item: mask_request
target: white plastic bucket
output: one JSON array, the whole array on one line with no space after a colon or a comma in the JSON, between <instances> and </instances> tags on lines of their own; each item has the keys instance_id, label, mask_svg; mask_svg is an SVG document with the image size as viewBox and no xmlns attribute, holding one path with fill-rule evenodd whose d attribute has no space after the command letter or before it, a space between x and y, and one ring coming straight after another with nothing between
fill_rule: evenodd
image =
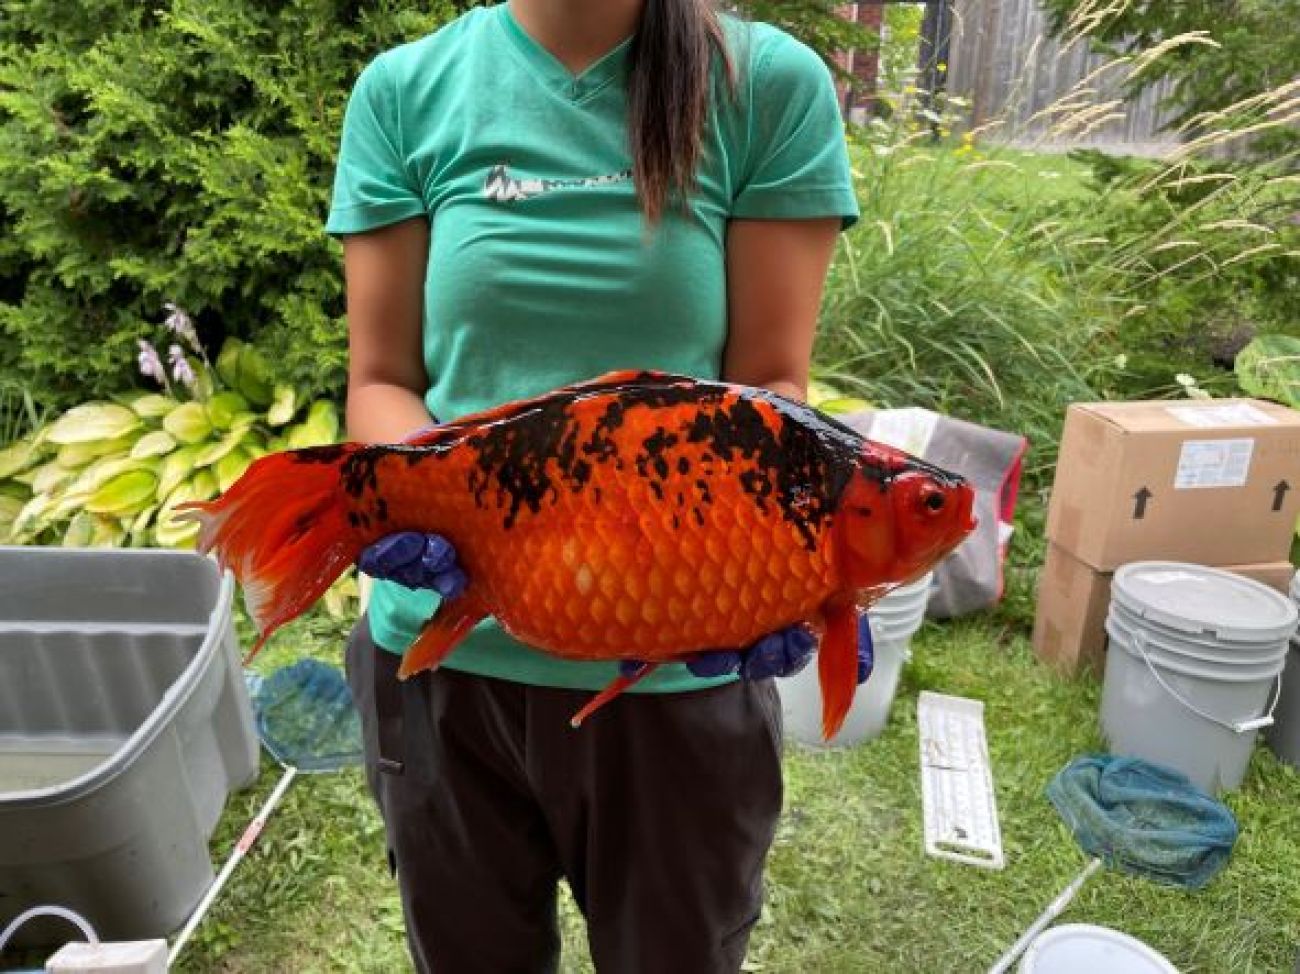
<instances>
[{"instance_id":1,"label":"white plastic bucket","mask_svg":"<svg viewBox=\"0 0 1300 974\"><path fill-rule=\"evenodd\" d=\"M1086 924L1064 924L1050 929L1034 940L1017 967L1020 974L1178 974L1177 968L1162 955L1136 938L1109 928Z\"/></svg>"},{"instance_id":2,"label":"white plastic bucket","mask_svg":"<svg viewBox=\"0 0 1300 974\"><path fill-rule=\"evenodd\" d=\"M841 730L828 742L822 740L822 703L816 658L797 675L776 680L782 703L784 731L787 738L808 746L850 746L877 737L886 725L903 666L908 656L911 639L923 623L933 580L931 573L916 582L891 591L868 611L874 646L874 668L867 682L859 687Z\"/></svg>"},{"instance_id":3,"label":"white plastic bucket","mask_svg":"<svg viewBox=\"0 0 1300 974\"><path fill-rule=\"evenodd\" d=\"M1106 628L1110 639L1105 671L1101 711L1101 727L1113 753L1137 757L1180 771L1206 793L1236 789L1242 782L1258 730L1271 724L1287 649L1287 637L1296 627L1297 607L1274 590L1238 575L1193 565L1152 562L1127 565L1116 571Z\"/></svg>"},{"instance_id":4,"label":"white plastic bucket","mask_svg":"<svg viewBox=\"0 0 1300 974\"><path fill-rule=\"evenodd\" d=\"M1300 632L1292 638L1288 663L1284 671L1282 688L1276 714L1274 726L1267 732L1268 743L1278 757L1300 769ZM1290 587L1291 598L1300 606L1300 572L1296 573Z\"/></svg>"}]
</instances>

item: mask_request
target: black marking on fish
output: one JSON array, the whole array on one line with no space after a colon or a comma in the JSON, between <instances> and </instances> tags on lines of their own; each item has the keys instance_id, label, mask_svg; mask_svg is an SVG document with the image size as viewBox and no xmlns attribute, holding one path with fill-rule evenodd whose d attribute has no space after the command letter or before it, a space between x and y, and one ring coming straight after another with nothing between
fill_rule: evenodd
<instances>
[{"instance_id":1,"label":"black marking on fish","mask_svg":"<svg viewBox=\"0 0 1300 974\"><path fill-rule=\"evenodd\" d=\"M292 451L288 454L293 462L301 464L331 464L336 463L344 457L349 450L345 444L333 444L299 449Z\"/></svg>"},{"instance_id":2,"label":"black marking on fish","mask_svg":"<svg viewBox=\"0 0 1300 974\"><path fill-rule=\"evenodd\" d=\"M386 448L385 452L404 452L409 463L469 446L476 452L467 485L478 507L503 510L504 528L512 528L523 509L537 514L545 503L557 503L565 491L578 492L591 487L596 504L601 502L600 489L590 484L595 467L606 462L621 472L627 459L660 502L670 473L689 474L692 462L675 451L686 444L702 448L696 484L703 505L714 503L708 480L739 466L738 484L761 511L773 504L811 550L835 511L849 479L857 472L887 488L904 472L923 473L942 486L956 486L962 479L918 460L898 461L895 457L866 451L861 434L805 405L766 390L652 374L637 375L553 392L496 412L489 421L476 422L472 416L439 428L437 438L417 447ZM632 456L622 456L614 437L633 409L667 410L681 406L694 407L689 417L667 414L677 428L657 427ZM362 450L345 461L345 488L353 497L374 486L374 457ZM584 436L573 406L599 397L603 409ZM704 514L695 506L696 521L703 524ZM775 424L760 403L777 414Z\"/></svg>"},{"instance_id":3,"label":"black marking on fish","mask_svg":"<svg viewBox=\"0 0 1300 974\"><path fill-rule=\"evenodd\" d=\"M467 437L466 443L475 450L476 464L469 477L471 491L479 508L486 506L490 489L498 508L505 507L503 526L507 531L513 527L521 510L525 508L535 514L540 511L543 501L549 497L553 500L559 496L547 467L548 460L555 459L557 465L573 468L577 461L572 417L568 401L554 400L522 413L513 421L487 424L479 432Z\"/></svg>"},{"instance_id":4,"label":"black marking on fish","mask_svg":"<svg viewBox=\"0 0 1300 974\"><path fill-rule=\"evenodd\" d=\"M747 390L716 410L700 411L687 423L686 436L691 443L708 444L708 454L728 466L745 460L747 468L739 473L738 484L763 512L773 502L785 520L796 528L809 550L815 548L818 532L826 526L850 477L861 466L863 438L849 429L839 430L822 423L808 423L808 417L819 418L812 410L799 411L797 418L785 416L787 400ZM773 406L782 420L774 431L755 403L761 400Z\"/></svg>"},{"instance_id":5,"label":"black marking on fish","mask_svg":"<svg viewBox=\"0 0 1300 974\"><path fill-rule=\"evenodd\" d=\"M390 451L385 447L367 447L351 453L343 462L340 469L341 485L348 496L354 500L359 500L366 491L378 491L377 464Z\"/></svg>"}]
</instances>

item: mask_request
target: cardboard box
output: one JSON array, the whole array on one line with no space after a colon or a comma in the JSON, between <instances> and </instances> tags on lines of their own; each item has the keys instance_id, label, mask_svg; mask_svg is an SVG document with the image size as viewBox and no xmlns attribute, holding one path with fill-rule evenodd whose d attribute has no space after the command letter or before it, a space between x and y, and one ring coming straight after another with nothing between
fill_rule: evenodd
<instances>
[{"instance_id":1,"label":"cardboard box","mask_svg":"<svg viewBox=\"0 0 1300 974\"><path fill-rule=\"evenodd\" d=\"M1100 676L1106 648L1105 620L1109 607L1112 572L1096 570L1057 545L1050 544L1040 578L1033 641L1037 655L1060 672L1070 675L1089 669ZM1296 570L1288 561L1254 565L1219 566L1286 593Z\"/></svg>"},{"instance_id":2,"label":"cardboard box","mask_svg":"<svg viewBox=\"0 0 1300 974\"><path fill-rule=\"evenodd\" d=\"M1243 399L1076 404L1067 413L1047 522L1047 538L1095 569L1107 571L1135 560L1165 559L1211 565L1279 563L1288 558L1300 503L1300 412L1265 401Z\"/></svg>"}]
</instances>

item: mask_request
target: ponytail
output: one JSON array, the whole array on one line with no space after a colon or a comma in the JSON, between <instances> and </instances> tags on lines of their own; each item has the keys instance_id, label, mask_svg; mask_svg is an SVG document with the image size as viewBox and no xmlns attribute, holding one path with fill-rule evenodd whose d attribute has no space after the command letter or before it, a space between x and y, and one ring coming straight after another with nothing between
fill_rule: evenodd
<instances>
[{"instance_id":1,"label":"ponytail","mask_svg":"<svg viewBox=\"0 0 1300 974\"><path fill-rule=\"evenodd\" d=\"M647 223L657 224L672 197L683 203L694 186L702 149L703 133L709 110L712 57L717 50L727 64L722 28L711 0L645 0L640 25L629 52L630 72L628 87L629 113L628 123L635 185Z\"/></svg>"}]
</instances>

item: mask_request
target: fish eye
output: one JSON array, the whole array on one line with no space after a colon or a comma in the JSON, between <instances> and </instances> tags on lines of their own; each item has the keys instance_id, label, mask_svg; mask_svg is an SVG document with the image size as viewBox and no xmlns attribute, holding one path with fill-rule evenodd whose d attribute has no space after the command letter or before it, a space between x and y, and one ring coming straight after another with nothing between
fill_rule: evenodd
<instances>
[{"instance_id":1,"label":"fish eye","mask_svg":"<svg viewBox=\"0 0 1300 974\"><path fill-rule=\"evenodd\" d=\"M946 497L942 492L935 490L930 490L923 493L922 502L928 511L936 513L942 511L946 505Z\"/></svg>"}]
</instances>

